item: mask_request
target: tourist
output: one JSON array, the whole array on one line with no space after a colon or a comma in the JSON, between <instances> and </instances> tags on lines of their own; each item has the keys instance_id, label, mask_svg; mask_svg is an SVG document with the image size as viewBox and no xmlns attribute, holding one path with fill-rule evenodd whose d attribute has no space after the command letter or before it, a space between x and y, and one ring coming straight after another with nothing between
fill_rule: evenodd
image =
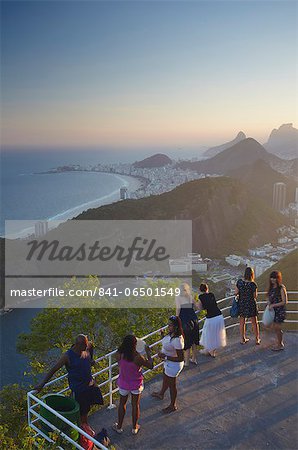
<instances>
[{"instance_id":1,"label":"tourist","mask_svg":"<svg viewBox=\"0 0 298 450\"><path fill-rule=\"evenodd\" d=\"M255 336L255 341L256 345L260 345L260 340L259 327L257 318L258 314L257 301L256 303L257 295L257 286L254 280L254 270L250 267L246 267L244 275L244 279L239 279L236 284L235 295L239 297L238 302L239 313L240 319L240 343L243 344L247 343L249 340L246 336L246 318L250 318Z\"/></svg>"},{"instance_id":2,"label":"tourist","mask_svg":"<svg viewBox=\"0 0 298 450\"><path fill-rule=\"evenodd\" d=\"M184 356L183 352L184 344L183 330L180 318L176 316L170 316L168 324L168 334L162 338L162 350L158 354L160 358L164 360L164 369L162 386L160 391L152 393L152 396L162 400L166 391L169 387L170 393L170 405L161 411L166 414L177 410L176 397L177 399L177 391L176 380L183 368L184 364Z\"/></svg>"},{"instance_id":3,"label":"tourist","mask_svg":"<svg viewBox=\"0 0 298 450\"><path fill-rule=\"evenodd\" d=\"M204 352L215 358L216 356L216 350L222 347L226 346L226 333L224 319L220 309L218 308L216 300L214 294L209 292L209 288L207 284L203 283L200 286L201 295L200 293L199 298L199 310L203 309L207 311L206 317L204 323L200 343L204 348Z\"/></svg>"},{"instance_id":4,"label":"tourist","mask_svg":"<svg viewBox=\"0 0 298 450\"><path fill-rule=\"evenodd\" d=\"M136 435L140 429L140 425L138 423L140 415L140 400L141 394L144 388L143 381L142 366L152 369L153 367L153 361L151 357L151 350L147 345L145 348L147 359L136 351L137 339L134 335L127 335L124 339L116 354L116 358L119 366L119 376L117 382L119 388L120 398L118 409L118 421L113 425L113 429L119 433L123 432L122 426L126 410L126 404L128 399L128 395L131 394L132 410L132 434Z\"/></svg>"},{"instance_id":5,"label":"tourist","mask_svg":"<svg viewBox=\"0 0 298 450\"><path fill-rule=\"evenodd\" d=\"M197 346L199 343L199 331L198 320L197 316L195 312L195 306L194 301L192 297L190 285L184 282L180 287L180 295L176 297L176 314L181 320L183 330L184 334L184 353L185 367L189 367L189 361L197 365ZM192 357L190 360L190 351L192 348Z\"/></svg>"},{"instance_id":6,"label":"tourist","mask_svg":"<svg viewBox=\"0 0 298 450\"><path fill-rule=\"evenodd\" d=\"M93 347L86 336L80 333L76 338L74 343L70 349L66 351L54 366L50 370L45 377L43 381L34 388L38 393L44 386L59 369L65 366L68 373L68 378L69 386L74 395L76 400L79 404L80 408L80 420L81 426L88 424L87 419L88 414L92 405L97 404L103 405L103 398L100 390L92 378L91 370L91 366L95 363L93 359Z\"/></svg>"},{"instance_id":7,"label":"tourist","mask_svg":"<svg viewBox=\"0 0 298 450\"><path fill-rule=\"evenodd\" d=\"M269 308L275 312L273 327L277 337L277 345L273 346L270 350L276 351L280 351L284 349L283 336L283 332L281 326L284 321L286 317L286 305L288 302L286 287L282 283L282 275L280 271L274 271L270 273L269 285L268 292L267 292Z\"/></svg>"}]
</instances>

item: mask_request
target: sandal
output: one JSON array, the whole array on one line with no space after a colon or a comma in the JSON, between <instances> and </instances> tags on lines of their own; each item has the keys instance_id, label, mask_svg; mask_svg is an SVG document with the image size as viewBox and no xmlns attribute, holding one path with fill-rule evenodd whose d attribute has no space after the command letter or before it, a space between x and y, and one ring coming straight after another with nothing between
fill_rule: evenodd
<instances>
[{"instance_id":1,"label":"sandal","mask_svg":"<svg viewBox=\"0 0 298 450\"><path fill-rule=\"evenodd\" d=\"M140 425L137 425L137 427L132 429L132 434L135 435L139 432L140 428Z\"/></svg>"},{"instance_id":2,"label":"sandal","mask_svg":"<svg viewBox=\"0 0 298 450\"><path fill-rule=\"evenodd\" d=\"M248 341L249 343L249 338L243 338L242 342L241 340L240 343L242 345L243 345L247 343Z\"/></svg>"},{"instance_id":3,"label":"sandal","mask_svg":"<svg viewBox=\"0 0 298 450\"><path fill-rule=\"evenodd\" d=\"M118 433L119 434L123 433L123 429L118 427L118 423L117 422L113 424L112 429Z\"/></svg>"},{"instance_id":4,"label":"sandal","mask_svg":"<svg viewBox=\"0 0 298 450\"><path fill-rule=\"evenodd\" d=\"M271 350L274 351L280 351L284 350L284 345L280 346L282 347L272 347Z\"/></svg>"},{"instance_id":5,"label":"sandal","mask_svg":"<svg viewBox=\"0 0 298 450\"><path fill-rule=\"evenodd\" d=\"M261 343L261 339L256 339L256 341L255 345L260 345Z\"/></svg>"},{"instance_id":6,"label":"sandal","mask_svg":"<svg viewBox=\"0 0 298 450\"><path fill-rule=\"evenodd\" d=\"M160 400L163 400L163 396L158 392L153 392L152 391L151 396Z\"/></svg>"},{"instance_id":7,"label":"sandal","mask_svg":"<svg viewBox=\"0 0 298 450\"><path fill-rule=\"evenodd\" d=\"M167 407L163 409L162 408L162 413L167 414L177 411L179 409L175 406L176 407L169 406Z\"/></svg>"}]
</instances>

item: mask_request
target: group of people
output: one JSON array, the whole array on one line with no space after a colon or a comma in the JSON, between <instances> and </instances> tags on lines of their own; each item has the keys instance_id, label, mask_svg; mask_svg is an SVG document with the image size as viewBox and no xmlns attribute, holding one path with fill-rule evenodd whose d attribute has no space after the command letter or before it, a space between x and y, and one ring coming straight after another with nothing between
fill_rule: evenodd
<instances>
[{"instance_id":1,"label":"group of people","mask_svg":"<svg viewBox=\"0 0 298 450\"><path fill-rule=\"evenodd\" d=\"M193 297L190 286L185 282L181 286L180 294L176 299L176 315L170 316L166 335L162 333L162 347L157 356L164 362L163 378L160 390L152 392L151 396L162 401L168 388L170 393L170 404L161 410L165 415L177 411L177 379L183 368L191 364L198 364L197 353L197 348L199 344L204 348L200 351L214 358L218 349L226 345L226 333L223 315L217 304L215 297L209 290L207 284L202 283L197 301ZM118 409L118 420L112 427L118 433L122 433L127 401L130 393L132 405L132 434L136 435L139 431L140 403L141 394L144 389L142 367L153 369L153 361L150 347L146 346L143 355L137 351L137 338L133 335L126 335L115 356L119 366L119 375L117 382L119 389L120 399ZM35 389L39 392L58 369L65 365L68 374L69 386L80 406L81 425L87 424L87 416L92 404L103 404L102 394L92 377L91 368L94 363L93 356L93 348L86 335L79 334L76 339L74 344L60 359ZM246 336L246 319L250 318L255 336L255 344L260 345L260 335L258 322L257 289L252 268L247 267L243 278L237 281L235 294L238 298L238 303L240 322L240 344L246 344L249 340ZM287 293L285 287L282 283L282 276L280 272L274 271L270 274L269 287L267 293L268 307L275 311L273 327L278 340L271 350L279 351L284 349L283 336L281 325L286 316ZM201 339L199 339L199 325L196 310L206 310L206 315L202 331Z\"/></svg>"},{"instance_id":2,"label":"group of people","mask_svg":"<svg viewBox=\"0 0 298 450\"><path fill-rule=\"evenodd\" d=\"M240 344L246 344L249 340L246 336L246 318L250 319L255 336L255 342L257 346L261 344L258 320L258 316L257 295L258 297L257 285L255 282L254 272L252 268L246 267L243 279L237 281L235 293L238 298L238 303L240 322ZM284 349L282 325L286 317L286 305L288 302L286 287L282 283L282 275L280 271L271 271L269 279L269 286L267 292L268 308L274 311L274 320L272 326L276 334L277 340L276 344L271 347L271 350L276 351L280 351Z\"/></svg>"}]
</instances>

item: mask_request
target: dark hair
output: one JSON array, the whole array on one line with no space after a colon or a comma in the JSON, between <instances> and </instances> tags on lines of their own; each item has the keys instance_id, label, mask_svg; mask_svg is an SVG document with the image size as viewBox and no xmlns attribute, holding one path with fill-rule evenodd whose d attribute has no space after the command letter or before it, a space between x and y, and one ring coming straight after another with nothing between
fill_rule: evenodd
<instances>
[{"instance_id":1,"label":"dark hair","mask_svg":"<svg viewBox=\"0 0 298 450\"><path fill-rule=\"evenodd\" d=\"M268 293L267 291L268 295L271 289L272 289L273 285L271 281L271 278L276 279L277 285L278 288L281 289L282 283L282 273L279 271L272 271L270 274L269 278L269 282Z\"/></svg>"},{"instance_id":2,"label":"dark hair","mask_svg":"<svg viewBox=\"0 0 298 450\"><path fill-rule=\"evenodd\" d=\"M128 335L126 336L125 336L122 342L122 343L118 349L118 353L123 354L124 359L128 361L133 361L135 356L136 350L137 340L135 336L133 335Z\"/></svg>"},{"instance_id":3,"label":"dark hair","mask_svg":"<svg viewBox=\"0 0 298 450\"><path fill-rule=\"evenodd\" d=\"M177 316L171 316L169 319L169 321L173 324L174 328L174 332L172 336L171 335L171 339L177 337L184 336L181 319Z\"/></svg>"},{"instance_id":4,"label":"dark hair","mask_svg":"<svg viewBox=\"0 0 298 450\"><path fill-rule=\"evenodd\" d=\"M254 274L254 270L250 267L246 267L244 275L244 278L245 280L254 281L255 276Z\"/></svg>"},{"instance_id":5,"label":"dark hair","mask_svg":"<svg viewBox=\"0 0 298 450\"><path fill-rule=\"evenodd\" d=\"M208 288L208 285L205 283L201 283L200 286L200 291L203 292L207 292Z\"/></svg>"}]
</instances>

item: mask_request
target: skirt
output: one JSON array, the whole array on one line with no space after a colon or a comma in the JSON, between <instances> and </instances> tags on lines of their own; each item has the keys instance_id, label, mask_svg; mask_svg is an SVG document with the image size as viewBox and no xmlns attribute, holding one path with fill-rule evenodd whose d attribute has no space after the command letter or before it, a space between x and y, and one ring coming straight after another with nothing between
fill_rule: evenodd
<instances>
[{"instance_id":1,"label":"skirt","mask_svg":"<svg viewBox=\"0 0 298 450\"><path fill-rule=\"evenodd\" d=\"M196 321L191 320L191 321L186 324L182 324L183 328L184 336L184 350L188 350L189 349L195 344L195 345L199 345L199 327L197 319Z\"/></svg>"},{"instance_id":2,"label":"skirt","mask_svg":"<svg viewBox=\"0 0 298 450\"><path fill-rule=\"evenodd\" d=\"M275 323L283 323L286 318L286 310L285 306L281 306L281 307L274 308L275 315L274 320Z\"/></svg>"},{"instance_id":3,"label":"skirt","mask_svg":"<svg viewBox=\"0 0 298 450\"><path fill-rule=\"evenodd\" d=\"M211 351L226 346L226 333L223 315L221 315L211 318L206 318L204 324L200 341L200 345L202 345L206 350Z\"/></svg>"},{"instance_id":4,"label":"skirt","mask_svg":"<svg viewBox=\"0 0 298 450\"><path fill-rule=\"evenodd\" d=\"M178 377L184 366L184 362L168 361L164 361L164 373L169 377L174 378Z\"/></svg>"},{"instance_id":5,"label":"skirt","mask_svg":"<svg viewBox=\"0 0 298 450\"><path fill-rule=\"evenodd\" d=\"M89 389L79 393L75 393L75 400L79 403L80 409L80 414L83 415L88 414L92 405L98 404L99 405L103 405L104 401L103 402L103 397L101 391L99 387L95 385L92 385L87 388Z\"/></svg>"}]
</instances>

